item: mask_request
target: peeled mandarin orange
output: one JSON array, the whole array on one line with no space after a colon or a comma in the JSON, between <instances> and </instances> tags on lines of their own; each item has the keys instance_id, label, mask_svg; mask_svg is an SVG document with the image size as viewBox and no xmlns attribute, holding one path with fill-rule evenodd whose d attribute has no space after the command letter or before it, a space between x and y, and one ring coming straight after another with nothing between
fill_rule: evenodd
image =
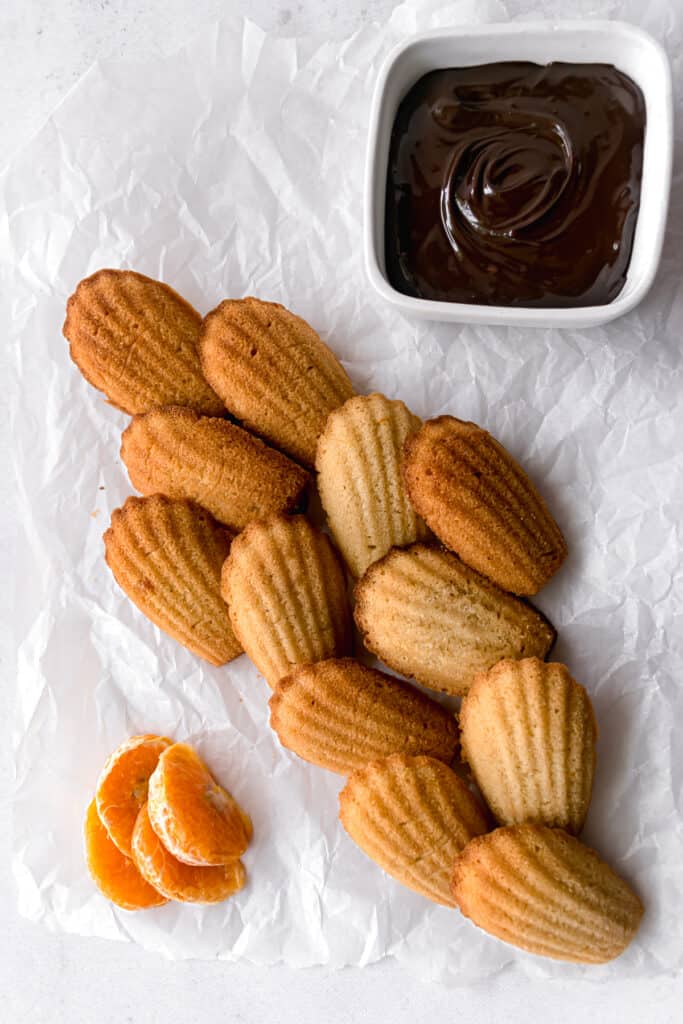
<instances>
[{"instance_id":1,"label":"peeled mandarin orange","mask_svg":"<svg viewBox=\"0 0 683 1024\"><path fill-rule=\"evenodd\" d=\"M146 802L149 778L156 766L160 755L172 742L169 738L146 734L132 737L120 745L108 758L98 781L96 796L98 814L112 841L124 855L131 858L131 838L137 816L142 805Z\"/></svg>"},{"instance_id":2,"label":"peeled mandarin orange","mask_svg":"<svg viewBox=\"0 0 683 1024\"><path fill-rule=\"evenodd\" d=\"M170 899L199 903L215 903L226 899L242 888L247 877L243 864L237 859L219 866L200 867L181 862L168 851L151 826L147 804L140 811L134 829L132 843L133 856L141 874L148 882Z\"/></svg>"},{"instance_id":3,"label":"peeled mandarin orange","mask_svg":"<svg viewBox=\"0 0 683 1024\"><path fill-rule=\"evenodd\" d=\"M176 743L164 750L149 781L148 812L152 827L169 852L179 860L187 864L205 866L224 864L240 856L246 849L252 834L252 822L228 792L215 782L204 763L190 746Z\"/></svg>"},{"instance_id":4,"label":"peeled mandarin orange","mask_svg":"<svg viewBox=\"0 0 683 1024\"><path fill-rule=\"evenodd\" d=\"M123 855L111 840L107 831L99 817L94 799L87 810L84 826L84 834L87 866L95 882L104 895L118 906L126 910L138 910L162 905L167 902L166 898L143 877L133 860Z\"/></svg>"}]
</instances>

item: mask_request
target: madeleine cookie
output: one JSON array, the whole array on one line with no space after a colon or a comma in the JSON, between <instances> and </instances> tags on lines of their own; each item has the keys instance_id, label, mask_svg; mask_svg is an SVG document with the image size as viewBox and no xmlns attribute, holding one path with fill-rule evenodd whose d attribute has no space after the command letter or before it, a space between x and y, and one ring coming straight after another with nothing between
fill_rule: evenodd
<instances>
[{"instance_id":1,"label":"madeleine cookie","mask_svg":"<svg viewBox=\"0 0 683 1024\"><path fill-rule=\"evenodd\" d=\"M576 834L581 830L589 808L595 767L597 730L592 706L586 690L573 679L564 665L556 663L547 664L534 657L519 661L503 660L486 673L479 675L463 701L460 714L463 754L485 799L499 822L510 825L528 822L563 828Z\"/></svg>"},{"instance_id":2,"label":"madeleine cookie","mask_svg":"<svg viewBox=\"0 0 683 1024\"><path fill-rule=\"evenodd\" d=\"M408 436L419 429L421 422L401 401L390 400L377 392L367 396L355 396L330 414L318 443L316 459L320 497L334 538L352 574L357 577L362 575L370 564L383 556L393 546L401 547L427 536L427 528L416 514L405 491L401 466L403 444Z\"/></svg>"},{"instance_id":3,"label":"madeleine cookie","mask_svg":"<svg viewBox=\"0 0 683 1024\"><path fill-rule=\"evenodd\" d=\"M541 613L522 600L502 591L449 552L422 544L415 544L403 550L394 549L371 566L355 587L355 619L367 648L393 669L434 689L457 695L465 694L477 673L490 667L504 657L545 656L554 644L555 631Z\"/></svg>"},{"instance_id":4,"label":"madeleine cookie","mask_svg":"<svg viewBox=\"0 0 683 1024\"><path fill-rule=\"evenodd\" d=\"M106 395L110 403L130 414L146 412L154 406L180 404L210 415L220 415L223 411L221 400L210 387L202 373L197 348L201 319L200 314L167 285L131 271L103 269L82 281L68 301L63 333L70 345L71 357L87 380Z\"/></svg>"},{"instance_id":5,"label":"madeleine cookie","mask_svg":"<svg viewBox=\"0 0 683 1024\"><path fill-rule=\"evenodd\" d=\"M172 498L187 498L204 507L220 522L239 532L250 520L278 512L291 512L302 507L309 476L305 470L241 428L223 419L200 416L191 410L178 407L167 407L134 417L122 436L121 455L134 487L143 494L160 493Z\"/></svg>"},{"instance_id":6,"label":"madeleine cookie","mask_svg":"<svg viewBox=\"0 0 683 1024\"><path fill-rule=\"evenodd\" d=\"M352 659L346 658L298 666L287 676L280 680L270 701L270 723L283 745L308 762L341 774L347 774L371 761L393 753L428 755L448 763L452 762L458 747L458 731L454 715L409 684L367 667Z\"/></svg>"},{"instance_id":7,"label":"madeleine cookie","mask_svg":"<svg viewBox=\"0 0 683 1024\"><path fill-rule=\"evenodd\" d=\"M501 828L473 840L456 860L453 877L453 891L459 909L478 926L498 938L529 952L559 960L590 964L603 963L618 957L627 947L637 931L643 912L642 904L634 892L596 853L562 830L529 824Z\"/></svg>"},{"instance_id":8,"label":"madeleine cookie","mask_svg":"<svg viewBox=\"0 0 683 1024\"><path fill-rule=\"evenodd\" d=\"M233 628L248 655L272 688L297 665L351 653L352 643L351 621L344 572L339 558L328 537L313 527L305 517L272 516L267 519L252 522L233 542L230 555L223 568L221 590L229 608Z\"/></svg>"},{"instance_id":9,"label":"madeleine cookie","mask_svg":"<svg viewBox=\"0 0 683 1024\"><path fill-rule=\"evenodd\" d=\"M106 561L119 585L133 602L153 623L188 649L215 665L221 665L238 656L242 650L231 627L228 611L220 592L221 569L230 548L231 534L212 519L206 511L189 502L171 500L161 495L143 498L129 497L121 508L112 513L111 525L104 535Z\"/></svg>"},{"instance_id":10,"label":"madeleine cookie","mask_svg":"<svg viewBox=\"0 0 683 1024\"><path fill-rule=\"evenodd\" d=\"M429 757L396 754L371 763L352 773L340 795L340 819L346 831L362 850L393 878L431 900L449 906L455 906L451 883L454 859L472 838L486 831L488 825L486 815L479 802L461 779L441 761Z\"/></svg>"},{"instance_id":11,"label":"madeleine cookie","mask_svg":"<svg viewBox=\"0 0 683 1024\"><path fill-rule=\"evenodd\" d=\"M413 505L439 539L473 568L485 575L503 589L522 595L533 595L544 586L561 565L567 554L566 542L541 496L518 464L490 434L474 424L447 415L425 423L419 432L407 440L404 450L404 472L407 489Z\"/></svg>"},{"instance_id":12,"label":"madeleine cookie","mask_svg":"<svg viewBox=\"0 0 683 1024\"><path fill-rule=\"evenodd\" d=\"M200 357L205 377L223 400L228 410L248 427L307 465L314 465L317 441L329 413L353 394L351 382L341 364L308 323L280 305L250 297L240 300L226 300L204 318L199 344Z\"/></svg>"}]
</instances>

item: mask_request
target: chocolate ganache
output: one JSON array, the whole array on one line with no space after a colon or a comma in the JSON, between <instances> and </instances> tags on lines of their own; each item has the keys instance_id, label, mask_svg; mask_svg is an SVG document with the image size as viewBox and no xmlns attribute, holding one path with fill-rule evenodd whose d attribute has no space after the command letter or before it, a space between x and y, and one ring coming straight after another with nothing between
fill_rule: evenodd
<instances>
[{"instance_id":1,"label":"chocolate ganache","mask_svg":"<svg viewBox=\"0 0 683 1024\"><path fill-rule=\"evenodd\" d=\"M622 289L629 263L639 205L645 118L643 94L630 79L611 65L591 64L508 62L430 72L415 84L400 104L392 132L387 183L385 245L387 275L392 285L402 293L426 299L513 306L562 307L608 304Z\"/></svg>"}]
</instances>

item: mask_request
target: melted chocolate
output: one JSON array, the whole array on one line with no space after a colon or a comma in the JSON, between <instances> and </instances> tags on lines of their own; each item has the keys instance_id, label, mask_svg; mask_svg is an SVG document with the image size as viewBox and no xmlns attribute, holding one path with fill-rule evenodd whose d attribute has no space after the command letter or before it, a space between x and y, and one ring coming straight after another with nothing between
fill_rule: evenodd
<instances>
[{"instance_id":1,"label":"melted chocolate","mask_svg":"<svg viewBox=\"0 0 683 1024\"><path fill-rule=\"evenodd\" d=\"M563 307L607 304L622 290L630 258L639 203L645 118L643 94L629 78L610 65L553 63L546 66L510 62L431 72L419 80L401 102L392 131L388 171L385 241L389 282L403 293L427 299L514 306Z\"/></svg>"}]
</instances>

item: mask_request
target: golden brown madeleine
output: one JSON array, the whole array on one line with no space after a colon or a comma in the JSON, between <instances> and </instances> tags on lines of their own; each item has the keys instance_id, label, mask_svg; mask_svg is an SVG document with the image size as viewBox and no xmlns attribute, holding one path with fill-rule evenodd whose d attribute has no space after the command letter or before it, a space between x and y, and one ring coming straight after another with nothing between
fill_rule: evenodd
<instances>
[{"instance_id":1,"label":"golden brown madeleine","mask_svg":"<svg viewBox=\"0 0 683 1024\"><path fill-rule=\"evenodd\" d=\"M122 507L113 512L110 527L104 535L106 561L119 585L138 608L157 626L190 650L215 665L223 665L243 652L231 628L228 610L220 594L220 577L222 565L230 549L231 533L216 523L206 511L187 501L175 501L159 495L143 498L129 497Z\"/></svg>"},{"instance_id":2,"label":"golden brown madeleine","mask_svg":"<svg viewBox=\"0 0 683 1024\"><path fill-rule=\"evenodd\" d=\"M484 809L462 780L441 761L429 757L396 754L371 763L352 773L340 795L340 819L346 831L362 850L393 878L435 902L450 906L455 906L451 885L454 859L472 838L485 832L489 826Z\"/></svg>"},{"instance_id":3,"label":"golden brown madeleine","mask_svg":"<svg viewBox=\"0 0 683 1024\"><path fill-rule=\"evenodd\" d=\"M563 831L539 825L526 824L501 828L473 840L456 860L453 875L453 891L460 910L478 926L497 938L535 954L576 963L603 963L618 957L634 938L643 913L643 907L637 895L594 851Z\"/></svg>"},{"instance_id":4,"label":"golden brown madeleine","mask_svg":"<svg viewBox=\"0 0 683 1024\"><path fill-rule=\"evenodd\" d=\"M340 774L347 774L371 761L393 753L428 755L450 764L458 748L458 730L454 715L411 685L345 657L299 666L280 680L270 701L270 723L283 745L307 761Z\"/></svg>"},{"instance_id":5,"label":"golden brown madeleine","mask_svg":"<svg viewBox=\"0 0 683 1024\"><path fill-rule=\"evenodd\" d=\"M554 644L556 632L542 614L523 600L501 590L451 553L426 544L415 544L402 550L394 549L370 567L355 587L355 620L367 647L390 667L434 689L457 695L465 694L477 673L490 667L504 657L545 656Z\"/></svg>"},{"instance_id":6,"label":"golden brown madeleine","mask_svg":"<svg viewBox=\"0 0 683 1024\"><path fill-rule=\"evenodd\" d=\"M535 657L519 661L503 660L486 673L479 675L462 703L460 715L463 755L470 765L475 779L493 813L502 824L539 823L577 833L581 830L590 804L596 758L595 749L597 730L592 704L585 689L573 679L564 665L557 663L546 664Z\"/></svg>"},{"instance_id":7,"label":"golden brown madeleine","mask_svg":"<svg viewBox=\"0 0 683 1024\"><path fill-rule=\"evenodd\" d=\"M408 493L417 511L443 543L458 554L467 564L487 576L503 589L522 595L534 595L561 566L567 554L566 542L541 496L518 464L490 434L476 425L450 416L442 416L425 423L417 434L409 438L405 445L404 471Z\"/></svg>"},{"instance_id":8,"label":"golden brown madeleine","mask_svg":"<svg viewBox=\"0 0 683 1024\"><path fill-rule=\"evenodd\" d=\"M122 435L121 456L134 487L144 494L162 493L171 498L187 498L204 507L220 522L239 532L250 520L278 512L291 512L301 507L310 478L308 473L294 462L239 427L223 419L201 416L189 409L178 407L165 407L134 418Z\"/></svg>"},{"instance_id":9,"label":"golden brown madeleine","mask_svg":"<svg viewBox=\"0 0 683 1024\"><path fill-rule=\"evenodd\" d=\"M226 300L205 317L199 341L200 356L205 377L223 400L227 409L247 426L302 462L312 466L315 460L316 444L329 413L354 393L347 374L335 356L308 323L279 304L248 297L241 300Z\"/></svg>"},{"instance_id":10,"label":"golden brown madeleine","mask_svg":"<svg viewBox=\"0 0 683 1024\"><path fill-rule=\"evenodd\" d=\"M81 281L68 301L63 333L69 342L71 357L87 380L106 395L110 403L130 414L141 413L159 405L180 404L210 415L220 415L224 410L221 402L202 374L197 347L201 322L200 314L169 286L132 271L104 269Z\"/></svg>"},{"instance_id":11,"label":"golden brown madeleine","mask_svg":"<svg viewBox=\"0 0 683 1024\"><path fill-rule=\"evenodd\" d=\"M229 608L233 628L248 655L272 688L297 665L350 654L352 647L351 622L344 571L338 555L327 536L312 526L304 516L272 516L267 519L252 522L235 540L223 569L221 589Z\"/></svg>"},{"instance_id":12,"label":"golden brown madeleine","mask_svg":"<svg viewBox=\"0 0 683 1024\"><path fill-rule=\"evenodd\" d=\"M407 437L419 429L421 422L401 401L390 400L377 392L367 396L355 396L330 414L318 443L316 459L319 493L335 540L352 574L357 577L362 575L370 564L383 556L393 546L401 547L427 536L426 526L417 515L405 491L401 466L403 445Z\"/></svg>"}]
</instances>

